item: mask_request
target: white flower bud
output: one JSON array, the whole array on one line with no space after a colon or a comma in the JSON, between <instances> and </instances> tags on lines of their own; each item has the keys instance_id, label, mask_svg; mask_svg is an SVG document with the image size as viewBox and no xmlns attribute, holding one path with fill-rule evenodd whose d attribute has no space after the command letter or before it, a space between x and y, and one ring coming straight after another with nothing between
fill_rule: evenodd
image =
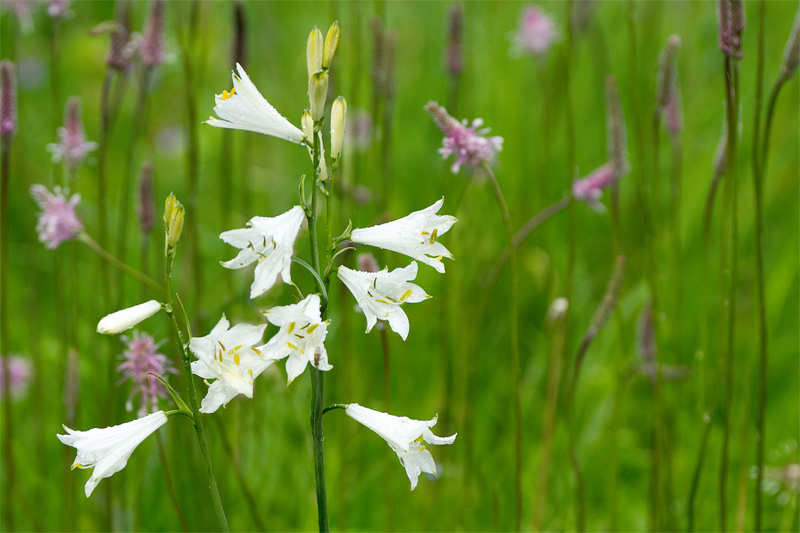
<instances>
[{"instance_id":1,"label":"white flower bud","mask_svg":"<svg viewBox=\"0 0 800 533\"><path fill-rule=\"evenodd\" d=\"M185 209L175 196L173 192L166 198L165 206L164 219L166 232L165 245L165 256L173 255L180 238L184 221Z\"/></svg>"},{"instance_id":2,"label":"white flower bud","mask_svg":"<svg viewBox=\"0 0 800 533\"><path fill-rule=\"evenodd\" d=\"M328 74L324 71L317 71L309 78L309 91L308 91L311 107L311 112L314 123L318 122L324 118L324 111L328 88Z\"/></svg>"},{"instance_id":3,"label":"white flower bud","mask_svg":"<svg viewBox=\"0 0 800 533\"><path fill-rule=\"evenodd\" d=\"M302 116L301 121L301 126L304 134L308 145L314 145L314 132L313 119L309 110L305 110Z\"/></svg>"},{"instance_id":4,"label":"white flower bud","mask_svg":"<svg viewBox=\"0 0 800 533\"><path fill-rule=\"evenodd\" d=\"M324 48L321 65L326 70L330 68L332 63L333 58L337 49L340 33L340 25L336 20L329 29L326 36Z\"/></svg>"},{"instance_id":5,"label":"white flower bud","mask_svg":"<svg viewBox=\"0 0 800 533\"><path fill-rule=\"evenodd\" d=\"M153 300L125 309L115 312L104 317L97 325L97 332L103 334L119 334L129 329L158 312L162 308L162 304L156 300Z\"/></svg>"},{"instance_id":6,"label":"white flower bud","mask_svg":"<svg viewBox=\"0 0 800 533\"><path fill-rule=\"evenodd\" d=\"M331 117L331 157L335 160L340 159L345 132L347 104L345 99L340 95L332 104Z\"/></svg>"},{"instance_id":7,"label":"white flower bud","mask_svg":"<svg viewBox=\"0 0 800 533\"><path fill-rule=\"evenodd\" d=\"M322 68L323 48L323 37L321 32L318 28L314 27L309 36L307 44L307 67L309 79Z\"/></svg>"}]
</instances>

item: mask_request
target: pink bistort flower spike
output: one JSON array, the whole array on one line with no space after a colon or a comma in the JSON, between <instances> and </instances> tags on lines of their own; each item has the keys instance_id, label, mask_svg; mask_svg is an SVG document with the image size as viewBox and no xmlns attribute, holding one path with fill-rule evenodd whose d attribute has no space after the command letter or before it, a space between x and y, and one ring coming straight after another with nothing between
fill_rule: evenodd
<instances>
[{"instance_id":1,"label":"pink bistort flower spike","mask_svg":"<svg viewBox=\"0 0 800 533\"><path fill-rule=\"evenodd\" d=\"M46 249L55 249L64 241L75 239L83 229L83 225L76 213L76 208L80 200L80 195L76 194L67 199L61 188L56 186L53 194L43 185L38 184L32 186L30 191L32 196L42 210L38 215L36 230L39 235L40 242L44 243Z\"/></svg>"},{"instance_id":2,"label":"pink bistort flower spike","mask_svg":"<svg viewBox=\"0 0 800 533\"><path fill-rule=\"evenodd\" d=\"M523 11L518 30L514 35L513 39L515 50L534 55L544 55L558 36L558 32L555 23L550 16L546 14L537 6L526 6Z\"/></svg>"},{"instance_id":3,"label":"pink bistort flower spike","mask_svg":"<svg viewBox=\"0 0 800 533\"><path fill-rule=\"evenodd\" d=\"M743 57L742 46L742 37L746 24L745 9L743 0L718 0L719 49L730 57L739 59Z\"/></svg>"},{"instance_id":4,"label":"pink bistort flower spike","mask_svg":"<svg viewBox=\"0 0 800 533\"><path fill-rule=\"evenodd\" d=\"M18 398L23 396L27 391L32 371L31 363L28 359L15 355L11 355L6 358L5 364L0 364L0 396L4 391L5 379L4 370L7 363L9 374L9 384L11 397Z\"/></svg>"},{"instance_id":5,"label":"pink bistort flower spike","mask_svg":"<svg viewBox=\"0 0 800 533\"><path fill-rule=\"evenodd\" d=\"M97 148L97 143L86 140L81 114L80 99L73 95L67 101L65 111L64 126L58 130L58 136L59 142L48 144L47 148L52 154L52 163L64 163L70 172L75 171L82 163L90 152Z\"/></svg>"},{"instance_id":6,"label":"pink bistort flower spike","mask_svg":"<svg viewBox=\"0 0 800 533\"><path fill-rule=\"evenodd\" d=\"M14 65L11 61L4 60L0 65L0 137L8 137L14 134L17 129L17 108L16 104L17 92L14 69Z\"/></svg>"},{"instance_id":7,"label":"pink bistort flower spike","mask_svg":"<svg viewBox=\"0 0 800 533\"><path fill-rule=\"evenodd\" d=\"M439 152L445 159L454 153L457 161L451 166L451 170L455 175L463 164L478 166L484 162L493 163L496 157L496 153L502 150L503 138L498 136L486 137L489 128L478 129L483 125L483 119L474 119L470 127L466 119L460 122L448 114L446 109L435 102L431 101L425 107L445 136Z\"/></svg>"},{"instance_id":8,"label":"pink bistort flower spike","mask_svg":"<svg viewBox=\"0 0 800 533\"><path fill-rule=\"evenodd\" d=\"M164 48L164 38L165 6L164 0L153 0L149 17L144 28L143 37L140 47L140 54L143 63L148 66L156 66L165 62L166 58Z\"/></svg>"},{"instance_id":9,"label":"pink bistort flower spike","mask_svg":"<svg viewBox=\"0 0 800 533\"><path fill-rule=\"evenodd\" d=\"M603 190L615 182L620 176L615 172L612 163L608 163L595 170L585 178L573 182L572 191L573 197L578 200L586 202L594 209L599 212L603 212L606 208L599 201Z\"/></svg>"},{"instance_id":10,"label":"pink bistort flower spike","mask_svg":"<svg viewBox=\"0 0 800 533\"><path fill-rule=\"evenodd\" d=\"M138 394L140 395L137 416L141 417L150 412L158 411L158 399L166 396L166 391L163 385L150 374L163 376L167 373L177 373L165 355L157 351L163 342L156 343L150 334L134 331L132 337L121 337L126 347L119 359L124 362L116 368L123 373L123 381L132 380L132 389L126 404L126 409L131 412L134 397Z\"/></svg>"}]
</instances>

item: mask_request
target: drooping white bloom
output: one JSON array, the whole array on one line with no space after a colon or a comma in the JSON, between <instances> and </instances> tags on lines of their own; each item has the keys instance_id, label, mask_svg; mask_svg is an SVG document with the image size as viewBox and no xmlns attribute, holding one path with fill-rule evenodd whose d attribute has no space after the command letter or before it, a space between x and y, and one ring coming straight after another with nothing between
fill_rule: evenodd
<instances>
[{"instance_id":1,"label":"drooping white bloom","mask_svg":"<svg viewBox=\"0 0 800 533\"><path fill-rule=\"evenodd\" d=\"M272 359L262 356L259 350L253 348L262 338L267 325L238 324L232 327L224 314L218 323L207 336L190 339L189 348L198 360L192 362L191 367L194 374L206 380L215 379L209 386L207 396L202 400L200 413L213 413L221 406L225 405L237 395L242 394L249 398L253 397L253 383L256 377L273 363Z\"/></svg>"},{"instance_id":2,"label":"drooping white bloom","mask_svg":"<svg viewBox=\"0 0 800 533\"><path fill-rule=\"evenodd\" d=\"M268 343L259 348L267 358L277 360L288 357L286 368L289 384L304 371L308 363L320 370L326 371L333 368L328 362L327 352L324 345L329 321L321 321L320 300L319 295L311 294L299 303L273 308L263 313L270 323L280 327L280 331L270 339Z\"/></svg>"},{"instance_id":3,"label":"drooping white bloom","mask_svg":"<svg viewBox=\"0 0 800 533\"><path fill-rule=\"evenodd\" d=\"M125 309L110 314L101 319L97 326L97 332L103 334L119 334L129 329L158 312L163 305L155 299L150 301Z\"/></svg>"},{"instance_id":4,"label":"drooping white bloom","mask_svg":"<svg viewBox=\"0 0 800 533\"><path fill-rule=\"evenodd\" d=\"M204 123L214 126L232 129L240 129L277 137L296 143L302 142L305 137L302 131L291 123L283 116L262 96L241 65L237 63L236 68L237 73L232 74L233 88L230 92L225 91L220 95L215 95L216 104L214 111L220 119L212 117Z\"/></svg>"},{"instance_id":5,"label":"drooping white bloom","mask_svg":"<svg viewBox=\"0 0 800 533\"><path fill-rule=\"evenodd\" d=\"M365 332L369 333L378 319L388 321L391 328L405 340L409 332L409 322L407 316L400 306L405 303L418 303L431 297L419 286L408 281L416 279L418 268L416 261L406 267L389 272L387 268L378 272L367 272L353 270L341 265L338 270L338 277L348 288L354 296L367 319L367 328Z\"/></svg>"},{"instance_id":6,"label":"drooping white bloom","mask_svg":"<svg viewBox=\"0 0 800 533\"><path fill-rule=\"evenodd\" d=\"M404 417L399 417L377 411L355 404L349 404L346 408L347 415L375 432L384 439L397 454L401 463L405 468L411 484L411 490L415 489L420 472L426 472L438 477L436 466L432 456L423 443L438 445L452 444L458 434L443 438L435 435L429 430L437 423L438 416L428 421L419 421Z\"/></svg>"},{"instance_id":7,"label":"drooping white bloom","mask_svg":"<svg viewBox=\"0 0 800 533\"><path fill-rule=\"evenodd\" d=\"M260 296L272 287L280 274L284 283L291 283L290 265L294 242L305 217L303 209L298 205L276 217L254 217L247 223L246 228L226 231L219 235L224 242L242 250L235 258L226 262L221 262L222 266L231 269L242 268L256 262L254 281L251 286L250 299Z\"/></svg>"},{"instance_id":8,"label":"drooping white bloom","mask_svg":"<svg viewBox=\"0 0 800 533\"><path fill-rule=\"evenodd\" d=\"M68 435L57 435L61 443L77 448L77 455L72 467L85 469L94 467L93 473L85 485L85 492L87 499L101 480L111 476L125 467L128 459L136 447L144 440L167 422L168 418L163 411L158 411L144 417L119 425L103 428L96 428L86 431L76 431L63 426Z\"/></svg>"},{"instance_id":9,"label":"drooping white bloom","mask_svg":"<svg viewBox=\"0 0 800 533\"><path fill-rule=\"evenodd\" d=\"M445 268L441 260L443 256L453 260L452 254L440 243L435 240L448 231L458 220L452 216L437 216L436 214L444 203L444 197L428 208L414 212L401 219L364 229L356 229L352 231L351 241L377 247L407 255L432 267L441 273L445 273Z\"/></svg>"}]
</instances>

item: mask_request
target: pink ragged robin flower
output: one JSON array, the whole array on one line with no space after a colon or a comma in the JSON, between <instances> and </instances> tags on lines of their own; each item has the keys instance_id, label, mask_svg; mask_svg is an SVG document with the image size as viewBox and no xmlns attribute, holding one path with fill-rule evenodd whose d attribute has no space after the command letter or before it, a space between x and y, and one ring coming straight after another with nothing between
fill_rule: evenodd
<instances>
[{"instance_id":1,"label":"pink ragged robin flower","mask_svg":"<svg viewBox=\"0 0 800 533\"><path fill-rule=\"evenodd\" d=\"M546 14L537 6L526 6L523 11L517 32L513 34L514 50L518 52L535 55L544 55L558 36L558 32L555 23L550 16Z\"/></svg>"},{"instance_id":2,"label":"pink ragged robin flower","mask_svg":"<svg viewBox=\"0 0 800 533\"><path fill-rule=\"evenodd\" d=\"M470 127L466 119L460 122L448 114L445 108L435 102L431 101L425 107L445 136L439 152L445 159L454 154L457 158L455 163L451 166L451 170L455 175L463 164L478 166L485 162L492 164L496 157L496 153L502 150L503 138L498 136L486 137L489 128L478 129L483 125L483 119L474 119Z\"/></svg>"},{"instance_id":3,"label":"pink ragged robin flower","mask_svg":"<svg viewBox=\"0 0 800 533\"><path fill-rule=\"evenodd\" d=\"M152 374L163 376L167 373L177 373L165 355L157 351L163 341L156 343L151 335L135 330L132 337L121 336L126 348L119 358L124 362L116 368L123 373L123 381L132 380L132 389L126 404L126 409L131 412L134 397L139 393L139 408L136 415L140 417L150 412L158 411L158 399L167 395L164 387Z\"/></svg>"},{"instance_id":4,"label":"pink ragged robin flower","mask_svg":"<svg viewBox=\"0 0 800 533\"><path fill-rule=\"evenodd\" d=\"M83 229L83 225L76 213L76 208L80 200L80 195L76 194L67 199L61 188L56 186L52 194L44 185L37 184L32 186L30 190L32 196L42 210L38 215L36 230L39 236L39 241L45 244L45 249L55 249L64 241L75 239Z\"/></svg>"},{"instance_id":5,"label":"pink ragged robin flower","mask_svg":"<svg viewBox=\"0 0 800 533\"><path fill-rule=\"evenodd\" d=\"M80 98L73 96L68 99L65 109L64 127L58 129L58 136L59 142L48 144L47 148L52 154L52 163L58 163L63 162L70 172L74 172L81 164L90 152L97 148L97 143L86 140L81 114Z\"/></svg>"}]
</instances>

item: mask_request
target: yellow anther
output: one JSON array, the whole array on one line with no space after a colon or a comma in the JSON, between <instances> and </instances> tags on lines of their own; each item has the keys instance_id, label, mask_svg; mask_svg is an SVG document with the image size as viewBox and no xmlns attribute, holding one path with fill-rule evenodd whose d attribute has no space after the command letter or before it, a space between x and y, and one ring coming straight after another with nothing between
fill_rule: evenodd
<instances>
[{"instance_id":1,"label":"yellow anther","mask_svg":"<svg viewBox=\"0 0 800 533\"><path fill-rule=\"evenodd\" d=\"M252 369L248 369L247 372L251 377L253 377L253 373Z\"/></svg>"},{"instance_id":2,"label":"yellow anther","mask_svg":"<svg viewBox=\"0 0 800 533\"><path fill-rule=\"evenodd\" d=\"M298 348L296 346L291 343L287 342L286 344L292 349L297 350Z\"/></svg>"},{"instance_id":3,"label":"yellow anther","mask_svg":"<svg viewBox=\"0 0 800 533\"><path fill-rule=\"evenodd\" d=\"M254 348L251 348L256 354L260 356L261 355L261 351L253 347Z\"/></svg>"},{"instance_id":4,"label":"yellow anther","mask_svg":"<svg viewBox=\"0 0 800 533\"><path fill-rule=\"evenodd\" d=\"M229 351L229 354L232 354L239 349L242 348L242 345L241 345L236 346L236 347Z\"/></svg>"},{"instance_id":5,"label":"yellow anther","mask_svg":"<svg viewBox=\"0 0 800 533\"><path fill-rule=\"evenodd\" d=\"M373 289L377 290L376 284L377 280L377 275L373 280Z\"/></svg>"},{"instance_id":6,"label":"yellow anther","mask_svg":"<svg viewBox=\"0 0 800 533\"><path fill-rule=\"evenodd\" d=\"M291 322L289 325L288 329L288 333L292 333L295 327L295 322Z\"/></svg>"},{"instance_id":7,"label":"yellow anther","mask_svg":"<svg viewBox=\"0 0 800 533\"><path fill-rule=\"evenodd\" d=\"M85 469L92 468L78 463L74 463L72 467L73 469L77 467L77 468L81 469Z\"/></svg>"},{"instance_id":8,"label":"yellow anther","mask_svg":"<svg viewBox=\"0 0 800 533\"><path fill-rule=\"evenodd\" d=\"M438 233L438 229L434 229L432 233L429 241L432 246L436 241L437 233Z\"/></svg>"},{"instance_id":9,"label":"yellow anther","mask_svg":"<svg viewBox=\"0 0 800 533\"><path fill-rule=\"evenodd\" d=\"M221 347L222 347L223 351L227 351L227 350L223 344L219 341L218 342Z\"/></svg>"},{"instance_id":10,"label":"yellow anther","mask_svg":"<svg viewBox=\"0 0 800 533\"><path fill-rule=\"evenodd\" d=\"M239 352L234 352L234 361L237 366L240 364L240 357L238 353Z\"/></svg>"},{"instance_id":11,"label":"yellow anther","mask_svg":"<svg viewBox=\"0 0 800 533\"><path fill-rule=\"evenodd\" d=\"M382 299L376 299L377 302L383 303L389 305L391 304L387 301Z\"/></svg>"},{"instance_id":12,"label":"yellow anther","mask_svg":"<svg viewBox=\"0 0 800 533\"><path fill-rule=\"evenodd\" d=\"M314 325L310 325L307 330L307 333L310 334L318 327L318 324L312 324Z\"/></svg>"},{"instance_id":13,"label":"yellow anther","mask_svg":"<svg viewBox=\"0 0 800 533\"><path fill-rule=\"evenodd\" d=\"M422 444L423 440L423 436L421 434L413 443Z\"/></svg>"},{"instance_id":14,"label":"yellow anther","mask_svg":"<svg viewBox=\"0 0 800 533\"><path fill-rule=\"evenodd\" d=\"M235 88L232 88L230 92L224 90L222 95L222 99L225 100L226 100L232 97L235 93Z\"/></svg>"},{"instance_id":15,"label":"yellow anther","mask_svg":"<svg viewBox=\"0 0 800 533\"><path fill-rule=\"evenodd\" d=\"M410 290L407 290L402 294L400 299L401 301L405 301L406 299L412 295L412 290L408 289Z\"/></svg>"},{"instance_id":16,"label":"yellow anther","mask_svg":"<svg viewBox=\"0 0 800 533\"><path fill-rule=\"evenodd\" d=\"M422 235L429 235L430 233L426 231L421 232Z\"/></svg>"},{"instance_id":17,"label":"yellow anther","mask_svg":"<svg viewBox=\"0 0 800 533\"><path fill-rule=\"evenodd\" d=\"M300 353L304 355L305 355L305 354L304 350L300 350Z\"/></svg>"},{"instance_id":18,"label":"yellow anther","mask_svg":"<svg viewBox=\"0 0 800 533\"><path fill-rule=\"evenodd\" d=\"M222 363L223 361L223 353L221 350L219 353L219 362Z\"/></svg>"}]
</instances>

